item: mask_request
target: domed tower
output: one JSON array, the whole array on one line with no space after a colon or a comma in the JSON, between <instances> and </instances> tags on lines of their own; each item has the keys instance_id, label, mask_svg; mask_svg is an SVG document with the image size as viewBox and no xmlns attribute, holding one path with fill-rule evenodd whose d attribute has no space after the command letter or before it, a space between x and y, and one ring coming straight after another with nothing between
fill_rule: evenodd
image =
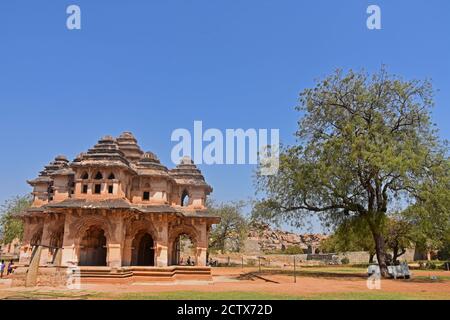
<instances>
[{"instance_id":1,"label":"domed tower","mask_svg":"<svg viewBox=\"0 0 450 320\"><path fill-rule=\"evenodd\" d=\"M60 155L55 158L54 161L50 162L47 166L45 166L43 171L41 171L36 179L27 181L33 188L33 193L32 193L34 197L33 206L39 206L47 203L53 200L54 196L54 185L55 173L61 172L66 169L69 174L70 171L69 162L65 156Z\"/></svg>"},{"instance_id":2,"label":"domed tower","mask_svg":"<svg viewBox=\"0 0 450 320\"><path fill-rule=\"evenodd\" d=\"M175 195L173 204L190 209L206 209L205 207L207 196L212 193L213 189L206 182L204 177L201 172L189 157L184 157L175 169L170 170L170 174L176 182L173 195Z\"/></svg>"},{"instance_id":3,"label":"domed tower","mask_svg":"<svg viewBox=\"0 0 450 320\"><path fill-rule=\"evenodd\" d=\"M86 153L80 154L73 162L71 166L75 173L75 197L80 198L92 198L96 199L103 198L125 198L129 191L129 186L131 178L135 173L124 153L119 147L118 143L112 136L106 136L99 140L97 144Z\"/></svg>"},{"instance_id":4,"label":"domed tower","mask_svg":"<svg viewBox=\"0 0 450 320\"><path fill-rule=\"evenodd\" d=\"M142 204L169 204L169 199L168 195L170 192L173 184L173 180L169 173L168 169L163 165L155 154L151 152L146 152L136 164L135 169L139 175L133 179L132 192L132 202Z\"/></svg>"},{"instance_id":5,"label":"domed tower","mask_svg":"<svg viewBox=\"0 0 450 320\"><path fill-rule=\"evenodd\" d=\"M131 132L123 132L117 139L117 143L119 147L119 149L123 152L125 156L131 163L135 163L141 159L144 153L140 148L137 142L137 140Z\"/></svg>"}]
</instances>

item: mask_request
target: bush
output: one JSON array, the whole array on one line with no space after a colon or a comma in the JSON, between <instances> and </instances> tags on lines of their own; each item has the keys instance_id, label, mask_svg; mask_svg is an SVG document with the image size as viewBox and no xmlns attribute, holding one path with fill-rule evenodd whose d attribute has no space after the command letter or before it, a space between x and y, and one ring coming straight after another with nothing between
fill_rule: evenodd
<instances>
[{"instance_id":1,"label":"bush","mask_svg":"<svg viewBox=\"0 0 450 320\"><path fill-rule=\"evenodd\" d=\"M256 266L257 262L257 260L253 259L248 259L247 262L247 266L251 266L250 267Z\"/></svg>"},{"instance_id":2,"label":"bush","mask_svg":"<svg viewBox=\"0 0 450 320\"><path fill-rule=\"evenodd\" d=\"M341 261L341 262L343 265L347 265L350 264L350 261L348 257L344 257Z\"/></svg>"},{"instance_id":3,"label":"bush","mask_svg":"<svg viewBox=\"0 0 450 320\"><path fill-rule=\"evenodd\" d=\"M437 267L435 263L433 262L427 262L425 266L427 268L425 269L433 270L437 269Z\"/></svg>"},{"instance_id":4,"label":"bush","mask_svg":"<svg viewBox=\"0 0 450 320\"><path fill-rule=\"evenodd\" d=\"M450 261L448 261L444 263L442 267L445 271L450 271Z\"/></svg>"},{"instance_id":5,"label":"bush","mask_svg":"<svg viewBox=\"0 0 450 320\"><path fill-rule=\"evenodd\" d=\"M304 250L299 246L291 246L287 248L286 249L283 253L286 254L291 255L304 254Z\"/></svg>"}]
</instances>

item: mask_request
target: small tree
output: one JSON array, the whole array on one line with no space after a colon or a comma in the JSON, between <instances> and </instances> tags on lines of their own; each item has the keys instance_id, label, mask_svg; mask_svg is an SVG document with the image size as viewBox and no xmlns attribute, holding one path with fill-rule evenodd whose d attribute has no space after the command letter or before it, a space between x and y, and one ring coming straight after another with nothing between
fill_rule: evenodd
<instances>
[{"instance_id":1,"label":"small tree","mask_svg":"<svg viewBox=\"0 0 450 320\"><path fill-rule=\"evenodd\" d=\"M357 218L347 220L337 227L333 234L321 242L321 247L324 251L332 253L338 253L354 251L365 251L369 252L369 263L372 263L376 253L373 239L370 230L364 220L357 217Z\"/></svg>"},{"instance_id":2,"label":"small tree","mask_svg":"<svg viewBox=\"0 0 450 320\"><path fill-rule=\"evenodd\" d=\"M17 219L16 215L22 213L30 207L31 203L31 197L27 195L28 196L17 196L8 200L1 206L0 211L0 237L1 243L5 244L9 244L15 239L22 239L23 233L23 224L21 220Z\"/></svg>"},{"instance_id":3,"label":"small tree","mask_svg":"<svg viewBox=\"0 0 450 320\"><path fill-rule=\"evenodd\" d=\"M248 230L248 224L247 220L242 213L242 209L246 205L242 202L234 202L225 204L223 203L216 205L213 203L209 204L211 214L221 217L221 222L213 227L210 238L210 250L220 251L223 253L228 249L231 251L240 251L242 247L243 243L247 236Z\"/></svg>"},{"instance_id":4,"label":"small tree","mask_svg":"<svg viewBox=\"0 0 450 320\"><path fill-rule=\"evenodd\" d=\"M407 221L398 217L396 218L390 218L386 224L385 233L386 245L388 249L392 252L392 264L398 264L398 258L405 254L407 251L407 249L413 247L414 243L413 225L408 221Z\"/></svg>"}]
</instances>

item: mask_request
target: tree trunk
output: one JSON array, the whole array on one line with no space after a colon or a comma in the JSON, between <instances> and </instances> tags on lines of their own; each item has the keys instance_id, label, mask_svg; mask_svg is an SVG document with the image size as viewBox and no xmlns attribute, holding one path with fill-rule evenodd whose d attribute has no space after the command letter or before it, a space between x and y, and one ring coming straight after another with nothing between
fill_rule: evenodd
<instances>
[{"instance_id":1,"label":"tree trunk","mask_svg":"<svg viewBox=\"0 0 450 320\"><path fill-rule=\"evenodd\" d=\"M397 260L399 256L398 251L399 251L397 247L394 247L393 250L393 257L392 262L395 266L397 264Z\"/></svg>"},{"instance_id":2,"label":"tree trunk","mask_svg":"<svg viewBox=\"0 0 450 320\"><path fill-rule=\"evenodd\" d=\"M386 260L385 242L384 239L383 235L379 233L373 232L373 236L375 241L376 247L376 253L381 274L381 276L385 278L389 276L388 271Z\"/></svg>"},{"instance_id":3,"label":"tree trunk","mask_svg":"<svg viewBox=\"0 0 450 320\"><path fill-rule=\"evenodd\" d=\"M371 253L370 251L369 256L369 264L372 264L374 261L375 253Z\"/></svg>"}]
</instances>

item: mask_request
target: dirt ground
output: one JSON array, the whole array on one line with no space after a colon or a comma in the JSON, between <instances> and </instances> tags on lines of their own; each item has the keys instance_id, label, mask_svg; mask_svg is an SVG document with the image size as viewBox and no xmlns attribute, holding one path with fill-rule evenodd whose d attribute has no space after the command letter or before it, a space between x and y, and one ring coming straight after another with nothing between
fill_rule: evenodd
<instances>
[{"instance_id":1,"label":"dirt ground","mask_svg":"<svg viewBox=\"0 0 450 320\"><path fill-rule=\"evenodd\" d=\"M264 270L262 274L257 274L257 269L223 268L213 269L213 281L209 282L199 281L181 281L173 283L142 283L136 282L128 284L97 283L81 284L81 291L104 293L158 293L184 291L189 292L253 292L295 296L304 296L320 294L374 292L367 285L367 277L362 270L351 272L331 268L323 269L310 269L306 271L301 271L295 284L293 274L279 274L273 270ZM442 271L413 271L413 278L409 280L399 279L395 280L385 279L381 280L381 288L375 291L388 293L427 294L431 295L438 294L439 298L450 299L450 272ZM0 299L28 290L24 288L11 288L4 282L0 287ZM55 288L39 288L39 291L55 291ZM65 288L58 288L63 292L68 290Z\"/></svg>"}]
</instances>

